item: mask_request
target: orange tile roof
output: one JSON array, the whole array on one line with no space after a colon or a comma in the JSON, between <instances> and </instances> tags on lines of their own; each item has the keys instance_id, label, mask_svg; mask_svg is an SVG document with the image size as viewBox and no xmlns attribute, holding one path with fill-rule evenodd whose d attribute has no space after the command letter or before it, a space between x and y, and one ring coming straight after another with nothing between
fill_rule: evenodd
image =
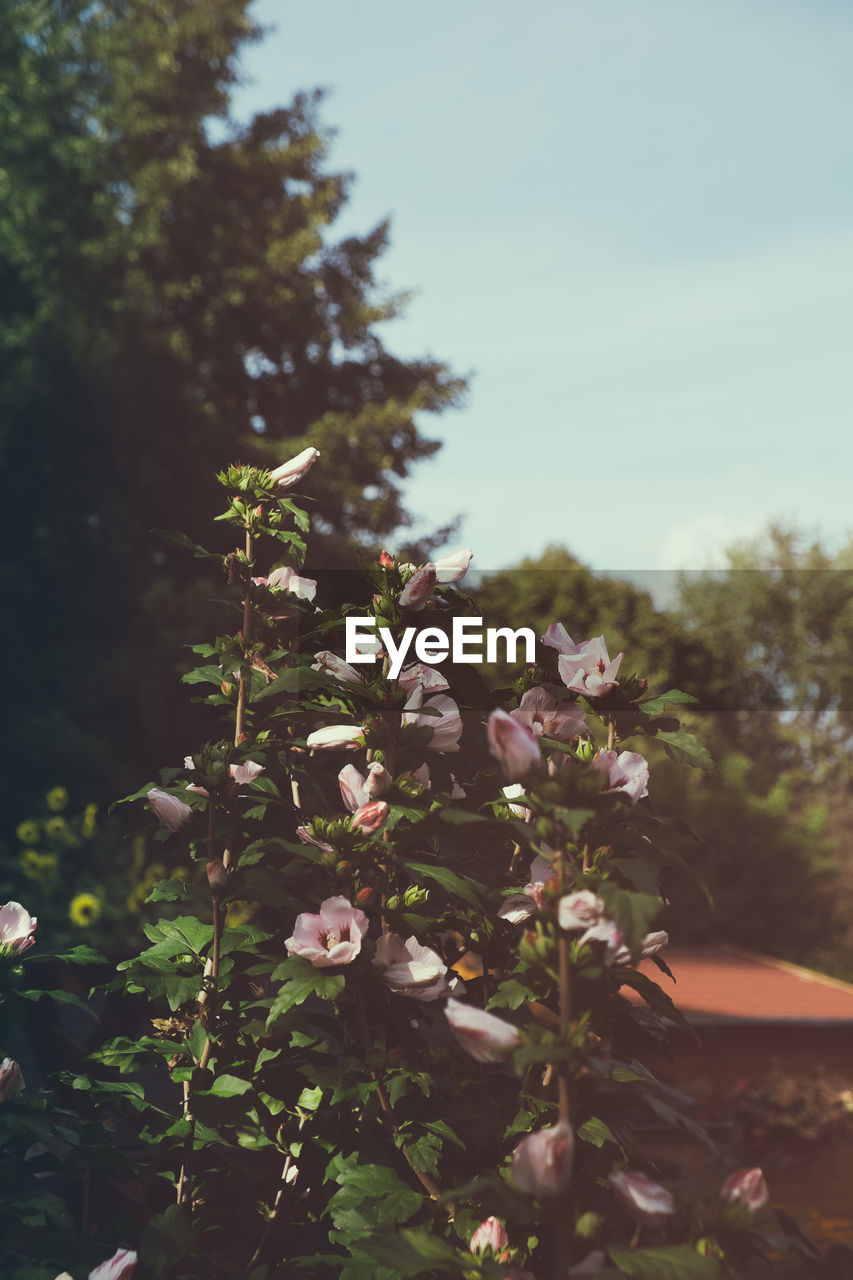
<instances>
[{"instance_id":1,"label":"orange tile roof","mask_svg":"<svg viewBox=\"0 0 853 1280\"><path fill-rule=\"evenodd\" d=\"M830 978L805 968L729 945L710 947L667 947L661 954L676 978L675 984L649 960L641 962L639 969L662 987L691 1022L704 1023L758 1022L853 1023L853 984ZM637 1004L643 1002L635 992L623 987L622 993Z\"/></svg>"}]
</instances>

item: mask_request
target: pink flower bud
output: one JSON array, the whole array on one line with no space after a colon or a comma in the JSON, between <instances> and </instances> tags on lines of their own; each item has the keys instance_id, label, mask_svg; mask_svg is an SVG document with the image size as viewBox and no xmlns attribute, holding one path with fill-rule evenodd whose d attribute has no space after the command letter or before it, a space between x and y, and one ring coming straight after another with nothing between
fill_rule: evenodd
<instances>
[{"instance_id":1,"label":"pink flower bud","mask_svg":"<svg viewBox=\"0 0 853 1280\"><path fill-rule=\"evenodd\" d=\"M175 832L185 825L192 815L192 809L176 797L158 788L151 788L147 794L148 801L159 820L171 831Z\"/></svg>"},{"instance_id":2,"label":"pink flower bud","mask_svg":"<svg viewBox=\"0 0 853 1280\"><path fill-rule=\"evenodd\" d=\"M10 1058L4 1058L0 1064L0 1104L25 1089L25 1081L20 1066L16 1061Z\"/></svg>"},{"instance_id":3,"label":"pink flower bud","mask_svg":"<svg viewBox=\"0 0 853 1280\"><path fill-rule=\"evenodd\" d=\"M361 726L341 725L323 727L311 733L308 737L306 743L309 749L318 750L347 749L352 751L363 745L363 730Z\"/></svg>"},{"instance_id":4,"label":"pink flower bud","mask_svg":"<svg viewBox=\"0 0 853 1280\"><path fill-rule=\"evenodd\" d=\"M351 665L341 658L330 651L320 651L314 655L315 660L311 669L327 674L339 682L345 684L359 684L361 680L359 672Z\"/></svg>"},{"instance_id":5,"label":"pink flower bud","mask_svg":"<svg viewBox=\"0 0 853 1280\"><path fill-rule=\"evenodd\" d=\"M769 1194L761 1167L739 1169L728 1177L721 1188L721 1197L729 1203L742 1203L753 1214L768 1204Z\"/></svg>"},{"instance_id":6,"label":"pink flower bud","mask_svg":"<svg viewBox=\"0 0 853 1280\"><path fill-rule=\"evenodd\" d=\"M387 550L383 549L379 558L379 564L384 568L389 569L394 567L395 562L393 557Z\"/></svg>"},{"instance_id":7,"label":"pink flower bud","mask_svg":"<svg viewBox=\"0 0 853 1280\"><path fill-rule=\"evenodd\" d=\"M131 1280L137 1261L137 1254L129 1250L119 1248L113 1257L95 1268L89 1275L89 1280Z\"/></svg>"},{"instance_id":8,"label":"pink flower bud","mask_svg":"<svg viewBox=\"0 0 853 1280\"><path fill-rule=\"evenodd\" d=\"M359 907L368 906L372 905L375 901L376 894L375 889L371 886L365 886L360 889L356 895L356 901Z\"/></svg>"},{"instance_id":9,"label":"pink flower bud","mask_svg":"<svg viewBox=\"0 0 853 1280\"><path fill-rule=\"evenodd\" d=\"M453 1035L462 1048L476 1060L487 1063L505 1060L520 1043L520 1034L517 1028L497 1017L475 1006L464 1004L450 998L445 1008L445 1015Z\"/></svg>"},{"instance_id":10,"label":"pink flower bud","mask_svg":"<svg viewBox=\"0 0 853 1280\"><path fill-rule=\"evenodd\" d=\"M625 1170L612 1172L609 1176L609 1180L614 1190L625 1206L636 1216L668 1215L674 1213L674 1201L670 1191L639 1173Z\"/></svg>"},{"instance_id":11,"label":"pink flower bud","mask_svg":"<svg viewBox=\"0 0 853 1280\"><path fill-rule=\"evenodd\" d=\"M436 572L434 564L428 563L415 571L402 590L399 601L401 607L414 611L421 611L432 596L436 583Z\"/></svg>"},{"instance_id":12,"label":"pink flower bud","mask_svg":"<svg viewBox=\"0 0 853 1280\"><path fill-rule=\"evenodd\" d=\"M374 801L359 807L352 816L350 824L353 831L359 831L365 835L372 835L381 828L388 818L389 806L385 801Z\"/></svg>"},{"instance_id":13,"label":"pink flower bud","mask_svg":"<svg viewBox=\"0 0 853 1280\"><path fill-rule=\"evenodd\" d=\"M504 1262L510 1256L505 1252L501 1253L498 1251L504 1251L509 1243L508 1235L501 1222L495 1216L490 1216L478 1226L472 1235L469 1244L469 1249L472 1254L477 1254L489 1249Z\"/></svg>"},{"instance_id":14,"label":"pink flower bud","mask_svg":"<svg viewBox=\"0 0 853 1280\"><path fill-rule=\"evenodd\" d=\"M37 918L30 916L28 911L18 902L9 902L0 908L0 947L6 946L15 954L21 954L34 944L33 934L37 924Z\"/></svg>"},{"instance_id":15,"label":"pink flower bud","mask_svg":"<svg viewBox=\"0 0 853 1280\"><path fill-rule=\"evenodd\" d=\"M541 761L541 754L536 737L530 730L499 708L490 715L487 727L487 731L491 752L498 760L507 778L511 781L524 781L530 772Z\"/></svg>"},{"instance_id":16,"label":"pink flower bud","mask_svg":"<svg viewBox=\"0 0 853 1280\"><path fill-rule=\"evenodd\" d=\"M513 1153L513 1177L521 1190L541 1198L556 1195L567 1188L571 1180L574 1140L573 1131L567 1121L561 1121L554 1126L533 1132L520 1142Z\"/></svg>"},{"instance_id":17,"label":"pink flower bud","mask_svg":"<svg viewBox=\"0 0 853 1280\"><path fill-rule=\"evenodd\" d=\"M211 888L221 887L225 883L227 876L225 865L221 858L217 857L209 860L206 865L206 870L208 883Z\"/></svg>"},{"instance_id":18,"label":"pink flower bud","mask_svg":"<svg viewBox=\"0 0 853 1280\"><path fill-rule=\"evenodd\" d=\"M278 489L287 489L292 487L302 479L320 455L316 448L308 447L294 457L282 464L271 472L271 478Z\"/></svg>"}]
</instances>

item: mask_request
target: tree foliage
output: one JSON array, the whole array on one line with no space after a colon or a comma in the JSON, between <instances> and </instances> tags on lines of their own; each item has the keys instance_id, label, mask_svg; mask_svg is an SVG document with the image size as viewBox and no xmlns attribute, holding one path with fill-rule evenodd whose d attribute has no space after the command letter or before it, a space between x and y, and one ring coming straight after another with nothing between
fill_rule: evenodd
<instances>
[{"instance_id":1,"label":"tree foliage","mask_svg":"<svg viewBox=\"0 0 853 1280\"><path fill-rule=\"evenodd\" d=\"M24 803L33 761L75 786L99 769L103 796L123 786L159 748L173 702L178 648L219 587L205 564L186 567L151 544L150 527L169 527L177 509L189 534L200 535L216 505L208 477L229 453L270 466L309 442L323 451L326 467L306 488L324 510L314 541L316 564L352 563L353 549L407 523L398 481L439 446L420 432L419 418L458 403L464 385L435 359L400 361L383 344L384 323L398 315L406 297L380 288L375 268L389 237L385 222L363 235L335 239L332 227L346 200L351 178L328 168L328 135L319 121L319 94L305 94L238 127L227 116L241 48L260 34L247 16L248 0L104 0L11 0L0 13L0 451L3 459L3 669L14 672L12 710L22 774L4 779L9 794ZM42 620L35 646L21 634L34 619ZM103 741L115 748L104 762Z\"/></svg>"}]
</instances>

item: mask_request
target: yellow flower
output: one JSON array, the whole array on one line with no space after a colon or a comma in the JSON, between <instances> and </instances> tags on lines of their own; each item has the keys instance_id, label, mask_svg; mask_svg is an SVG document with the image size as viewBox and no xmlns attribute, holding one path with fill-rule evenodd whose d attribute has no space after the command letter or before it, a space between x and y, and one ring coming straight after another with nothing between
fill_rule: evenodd
<instances>
[{"instance_id":1,"label":"yellow flower","mask_svg":"<svg viewBox=\"0 0 853 1280\"><path fill-rule=\"evenodd\" d=\"M33 819L22 821L17 828L16 833L19 840L23 843L28 845L33 844L38 842L41 833L39 824Z\"/></svg>"},{"instance_id":2,"label":"yellow flower","mask_svg":"<svg viewBox=\"0 0 853 1280\"><path fill-rule=\"evenodd\" d=\"M47 820L45 824L45 831L48 837L52 840L62 840L68 835L68 824L64 817L56 816Z\"/></svg>"},{"instance_id":3,"label":"yellow flower","mask_svg":"<svg viewBox=\"0 0 853 1280\"><path fill-rule=\"evenodd\" d=\"M99 899L92 893L84 892L75 896L72 900L69 907L69 917L72 923L80 927L87 927L95 922L101 916L102 908Z\"/></svg>"},{"instance_id":4,"label":"yellow flower","mask_svg":"<svg viewBox=\"0 0 853 1280\"><path fill-rule=\"evenodd\" d=\"M69 799L69 794L66 788L62 786L58 786L51 789L46 796L46 802L49 809L56 813L61 813L67 806Z\"/></svg>"},{"instance_id":5,"label":"yellow flower","mask_svg":"<svg viewBox=\"0 0 853 1280\"><path fill-rule=\"evenodd\" d=\"M86 806L81 825L81 834L87 839L92 839L97 835L99 830L96 818L98 811L98 806L92 803Z\"/></svg>"},{"instance_id":6,"label":"yellow flower","mask_svg":"<svg viewBox=\"0 0 853 1280\"><path fill-rule=\"evenodd\" d=\"M25 849L20 856L19 863L23 872L29 879L38 880L48 878L56 871L58 864L58 859L56 855L51 853L42 853L34 849Z\"/></svg>"}]
</instances>

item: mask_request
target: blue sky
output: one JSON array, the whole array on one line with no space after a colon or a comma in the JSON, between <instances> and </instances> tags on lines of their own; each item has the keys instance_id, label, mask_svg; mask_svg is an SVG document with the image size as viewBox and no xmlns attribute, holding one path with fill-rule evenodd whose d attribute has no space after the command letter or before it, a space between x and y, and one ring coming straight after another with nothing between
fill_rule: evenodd
<instances>
[{"instance_id":1,"label":"blue sky","mask_svg":"<svg viewBox=\"0 0 853 1280\"><path fill-rule=\"evenodd\" d=\"M299 89L328 86L323 121L337 131L329 162L356 175L352 199L336 231L363 231L390 215L392 243L380 270L390 289L414 291L406 316L386 326L385 341L400 355L433 354L472 380L465 408L421 425L445 446L406 483L407 504L426 530L464 513L459 543L473 546L479 568L498 568L560 541L595 569L618 571L700 566L718 561L723 545L781 518L838 545L853 524L849 509L853 389L853 7L841 0L529 0L435 0L430 3L256 0L255 19L279 27L244 54L236 117L284 103Z\"/></svg>"}]
</instances>

